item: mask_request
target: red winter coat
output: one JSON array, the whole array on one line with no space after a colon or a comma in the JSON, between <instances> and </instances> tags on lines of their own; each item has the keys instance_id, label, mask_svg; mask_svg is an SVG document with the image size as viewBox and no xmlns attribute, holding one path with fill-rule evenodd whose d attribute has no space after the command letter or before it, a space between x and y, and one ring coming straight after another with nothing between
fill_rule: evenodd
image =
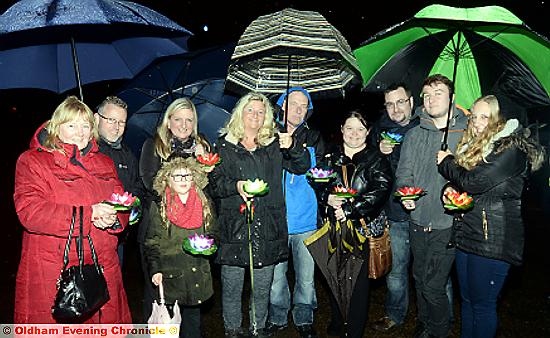
<instances>
[{"instance_id":1,"label":"red winter coat","mask_svg":"<svg viewBox=\"0 0 550 338\"><path fill-rule=\"evenodd\" d=\"M117 233L123 230L100 230L91 223L92 205L109 198L113 192L122 193L123 189L111 159L98 151L97 143L93 139L82 155L74 145L65 145L65 152L69 155L43 148L40 141L44 138L47 132L42 126L34 135L29 149L20 156L16 165L14 202L19 219L24 228L21 256L16 282L14 323L55 323L51 310L56 292L56 282L62 268L64 247L68 236L73 206L84 206L84 232L91 235L98 258L99 264L103 265L110 296L110 300L92 317L85 323L132 323L117 254ZM69 266L77 263L76 246L73 240L69 257ZM84 264L92 263L89 246L84 244ZM129 217L119 214L119 218L124 228ZM78 216L73 235L79 235Z\"/></svg>"}]
</instances>

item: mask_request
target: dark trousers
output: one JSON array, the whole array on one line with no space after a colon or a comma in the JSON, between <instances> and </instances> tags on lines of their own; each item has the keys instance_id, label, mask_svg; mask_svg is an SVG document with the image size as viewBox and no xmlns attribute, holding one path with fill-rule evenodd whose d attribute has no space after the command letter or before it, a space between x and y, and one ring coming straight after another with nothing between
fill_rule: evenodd
<instances>
[{"instance_id":1,"label":"dark trousers","mask_svg":"<svg viewBox=\"0 0 550 338\"><path fill-rule=\"evenodd\" d=\"M365 262L362 267L357 279L353 292L349 308L347 324L343 322L343 318L338 306L336 299L332 291L330 292L331 320L332 321L331 325L338 328L341 328L341 337L362 338L368 317L369 297L370 281L368 277L368 262Z\"/></svg>"},{"instance_id":2,"label":"dark trousers","mask_svg":"<svg viewBox=\"0 0 550 338\"><path fill-rule=\"evenodd\" d=\"M413 257L413 275L415 282L418 312L417 317L430 334L436 337L448 337L450 329L450 308L449 299L447 295L447 284L449 279L449 275L453 264L455 255L455 249L447 247L451 234L451 229L425 231L426 229L411 223L410 232L410 244Z\"/></svg>"},{"instance_id":3,"label":"dark trousers","mask_svg":"<svg viewBox=\"0 0 550 338\"><path fill-rule=\"evenodd\" d=\"M139 246L141 261L141 266L144 278L143 291L143 319L142 323L146 323L151 314L152 310L152 304L154 299L159 299L158 292L152 283L150 274L148 270L148 266L145 258L144 251L144 244L139 242Z\"/></svg>"},{"instance_id":4,"label":"dark trousers","mask_svg":"<svg viewBox=\"0 0 550 338\"><path fill-rule=\"evenodd\" d=\"M185 338L201 338L201 321L200 317L201 313L199 306L182 306L182 322L180 326L180 337Z\"/></svg>"}]
</instances>

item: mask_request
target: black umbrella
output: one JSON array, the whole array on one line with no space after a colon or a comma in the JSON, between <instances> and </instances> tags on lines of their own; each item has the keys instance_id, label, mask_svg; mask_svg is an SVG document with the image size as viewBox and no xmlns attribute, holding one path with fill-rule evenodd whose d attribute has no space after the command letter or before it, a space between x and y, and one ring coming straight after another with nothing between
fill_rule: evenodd
<instances>
[{"instance_id":1,"label":"black umbrella","mask_svg":"<svg viewBox=\"0 0 550 338\"><path fill-rule=\"evenodd\" d=\"M135 153L139 154L143 143L145 139L153 136L159 123L162 119L164 113L169 104L175 99L182 97L187 97L192 100L196 107L198 116L199 131L205 135L210 142L215 142L217 138L219 130L231 115L231 111L239 98L224 91L224 85L225 79L218 79L201 80L176 89L169 93L160 94L158 97L152 99L134 112L128 120L125 140ZM124 97L124 93L120 93L120 97Z\"/></svg>"},{"instance_id":2,"label":"black umbrella","mask_svg":"<svg viewBox=\"0 0 550 338\"><path fill-rule=\"evenodd\" d=\"M363 264L368 264L357 248L364 245L366 250L368 250L368 242L361 243L355 232L353 224L349 220L343 223L326 221L324 225L311 236L304 241L307 248L311 254L317 266L324 276L331 291L336 300L344 321L347 322L352 295L358 276L362 268Z\"/></svg>"},{"instance_id":3,"label":"black umbrella","mask_svg":"<svg viewBox=\"0 0 550 338\"><path fill-rule=\"evenodd\" d=\"M195 82L205 79L210 79L225 78L231 55L235 46L234 42L221 45L176 55L159 58L144 69L130 81L119 91L118 96L127 102L129 114L133 114L149 103L157 98L162 98L162 103L166 105L172 102L175 98L180 97L178 89Z\"/></svg>"},{"instance_id":4,"label":"black umbrella","mask_svg":"<svg viewBox=\"0 0 550 338\"><path fill-rule=\"evenodd\" d=\"M162 15L144 6L129 1L111 0L21 0L9 8L0 18L0 89L19 88L40 88L60 93L78 87L82 98L82 85L98 81L131 78L158 57L180 53L187 51L187 38L191 35L189 31Z\"/></svg>"}]
</instances>

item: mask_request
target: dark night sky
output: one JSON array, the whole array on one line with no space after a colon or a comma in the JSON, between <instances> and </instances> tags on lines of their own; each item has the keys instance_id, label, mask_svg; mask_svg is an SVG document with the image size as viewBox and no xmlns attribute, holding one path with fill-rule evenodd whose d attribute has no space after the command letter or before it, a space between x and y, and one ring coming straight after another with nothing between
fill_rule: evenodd
<instances>
[{"instance_id":1,"label":"dark night sky","mask_svg":"<svg viewBox=\"0 0 550 338\"><path fill-rule=\"evenodd\" d=\"M135 1L158 11L196 34L189 41L190 48L199 48L226 42L236 42L247 26L258 16L275 12L288 7L303 10L311 10L319 12L346 37L352 49L358 48L360 44L372 35L394 24L404 21L426 6L436 3L458 7L472 7L490 5L500 5L511 11L533 29L543 35L550 36L550 26L545 19L549 17L549 4L542 0L465 1L421 1L417 0L401 1L378 1L376 5L382 8L368 8L374 6L374 1L369 2L357 0L321 1L301 0L289 1L277 0L208 1L204 0L139 0ZM18 115L31 109L40 111L33 118L32 124L35 125L47 118L53 109L61 100L60 96L47 92L26 90L23 95L18 91L0 92L0 110L9 112L18 121L24 118ZM106 88L103 83L98 91L91 84L84 88L87 92L87 103L94 107L104 95L116 93L117 83L109 83ZM0 9L2 13L17 1L7 0L0 0ZM202 31L205 24L209 28L207 32ZM368 98L366 103L362 102L361 105L370 105ZM368 9L359 9L359 3ZM338 110L348 109L337 105ZM28 99L27 95L32 95L33 100ZM19 107L16 111L11 108L15 106ZM94 98L90 93L98 93ZM41 101L41 106L35 103Z\"/></svg>"},{"instance_id":2,"label":"dark night sky","mask_svg":"<svg viewBox=\"0 0 550 338\"><path fill-rule=\"evenodd\" d=\"M500 5L510 10L534 30L544 35L549 36L550 25L546 22L550 11L549 4L543 0L463 1L420 1L416 0L402 1L377 1L376 6L382 7L376 9L368 7L375 6L373 1L369 2L356 0L322 1L301 0L289 1L255 0L231 1L210 0L137 0L136 2L147 6L163 14L196 34L194 43L200 46L232 41L236 41L248 24L258 16L271 13L287 7L291 7L301 10L311 10L319 12L345 36L353 49L357 47L371 35L394 24L405 20L426 6L435 3L459 7L472 7L490 5ZM16 1L10 0L0 0L0 12L4 11ZM209 32L201 31L204 24L209 26ZM362 9L358 7L360 3L368 9Z\"/></svg>"}]
</instances>

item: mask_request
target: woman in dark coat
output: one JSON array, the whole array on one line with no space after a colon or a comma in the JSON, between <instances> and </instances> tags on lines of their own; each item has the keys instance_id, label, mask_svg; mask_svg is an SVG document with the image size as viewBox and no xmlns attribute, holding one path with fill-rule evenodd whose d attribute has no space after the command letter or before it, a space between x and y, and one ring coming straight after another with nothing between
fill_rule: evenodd
<instances>
[{"instance_id":1,"label":"woman in dark coat","mask_svg":"<svg viewBox=\"0 0 550 338\"><path fill-rule=\"evenodd\" d=\"M534 143L523 134L524 130L515 119L505 121L501 114L498 101L495 96L489 95L478 99L474 103L467 130L458 146L457 155L453 156L448 152L440 151L437 156L439 172L461 191L467 191L474 199L474 207L462 215L462 220L455 224L456 267L462 300L461 313L461 337L494 337L497 327L497 315L496 306L497 300L511 265L518 265L522 263L524 240L524 230L521 213L521 199L526 179L532 170L537 170L541 165L544 158L543 148Z\"/></svg>"},{"instance_id":2,"label":"woman in dark coat","mask_svg":"<svg viewBox=\"0 0 550 338\"><path fill-rule=\"evenodd\" d=\"M191 338L201 338L200 317L200 305L213 295L212 281L209 256L193 255L181 249L184 239L195 234L208 234L217 236L215 219L212 205L203 190L208 181L203 167L193 158L174 158L164 164L156 175L153 186L162 201L152 203L149 215L149 221L150 227L146 237L145 248L145 256L153 285L163 284L166 303L172 305L177 301L181 308L182 320L180 332L180 337Z\"/></svg>"},{"instance_id":3,"label":"woman in dark coat","mask_svg":"<svg viewBox=\"0 0 550 338\"><path fill-rule=\"evenodd\" d=\"M245 267L254 266L254 301L256 313L255 319L251 317L251 327L255 333L263 331L268 309L269 296L275 263L288 258L288 238L285 205L282 186L283 168L297 174L304 174L310 167L309 151L301 144L293 144L291 135L286 133L277 134L273 118L273 109L267 97L262 94L251 92L240 99L233 110L231 117L222 130L222 135L218 140L217 149L222 161L210 174L209 190L214 198L218 198L220 235L220 246L216 261L221 264L223 318L226 335L237 337L245 334L241 328L242 315L241 306ZM249 239L248 228L240 206L252 196L244 191L243 187L246 181L260 179L268 184L269 192L264 196L253 197L254 210L251 228L252 264L249 258ZM284 154L281 149L288 149Z\"/></svg>"},{"instance_id":4,"label":"woman in dark coat","mask_svg":"<svg viewBox=\"0 0 550 338\"><path fill-rule=\"evenodd\" d=\"M146 139L143 145L139 161L139 174L145 189L143 201L144 218L139 224L137 239L140 249L142 268L145 277L144 292L144 321L150 316L152 300L157 298L157 293L150 281L150 276L144 256L144 243L149 225L147 213L151 204L159 198L153 188L153 183L155 176L162 165L162 163L175 156L184 158L202 155L210 151L210 143L198 133L198 114L195 106L189 98L183 97L173 101L167 108L153 138Z\"/></svg>"},{"instance_id":5,"label":"woman in dark coat","mask_svg":"<svg viewBox=\"0 0 550 338\"><path fill-rule=\"evenodd\" d=\"M333 295L331 299L332 319L327 332L332 335L344 334L348 337L362 337L367 319L369 287L368 270L368 244L364 239L365 232L361 219L368 223L380 225L373 235L377 236L382 234L385 221L383 207L389 196L393 182L390 162L374 148L368 146L366 140L369 130L369 125L359 111L352 111L345 119L341 129L344 142L340 145L335 145L330 153L324 166L335 170L337 174L336 180L321 191L319 199L320 207L331 222L330 245L335 245L337 254L343 261L356 258L364 260L351 293L346 323ZM355 189L358 193L352 198L340 197L332 193L335 187L345 187ZM347 245L354 246L352 252ZM341 226L336 226L337 221Z\"/></svg>"}]
</instances>

